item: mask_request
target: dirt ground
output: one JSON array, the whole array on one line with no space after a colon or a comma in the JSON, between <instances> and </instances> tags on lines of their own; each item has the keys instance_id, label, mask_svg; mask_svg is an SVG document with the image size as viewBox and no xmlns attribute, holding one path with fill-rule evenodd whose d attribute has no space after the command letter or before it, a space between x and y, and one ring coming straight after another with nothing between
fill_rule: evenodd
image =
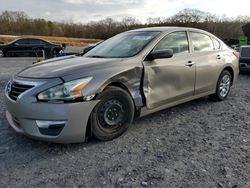
<instances>
[{"instance_id":1,"label":"dirt ground","mask_svg":"<svg viewBox=\"0 0 250 188\"><path fill-rule=\"evenodd\" d=\"M31 63L33 59L10 59L0 58L0 187L74 187L160 187L187 188L191 187L198 188L250 188L250 74L240 75L236 86L231 91L227 100L220 102L212 102L206 97L165 110L135 121L129 130L122 136L112 141L106 142L101 142L91 139L87 143L64 145L54 144L32 140L16 133L9 127L5 117L4 92L4 87L10 76Z\"/></svg>"}]
</instances>

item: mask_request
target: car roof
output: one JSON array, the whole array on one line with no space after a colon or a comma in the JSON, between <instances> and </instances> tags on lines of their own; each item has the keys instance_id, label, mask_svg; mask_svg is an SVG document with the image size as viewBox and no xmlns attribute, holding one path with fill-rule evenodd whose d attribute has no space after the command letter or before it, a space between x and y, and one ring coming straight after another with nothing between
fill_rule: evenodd
<instances>
[{"instance_id":1,"label":"car roof","mask_svg":"<svg viewBox=\"0 0 250 188\"><path fill-rule=\"evenodd\" d=\"M135 31L151 31L166 32L179 31L183 30L187 31L185 30L192 31L201 32L210 34L210 33L203 30L194 28L186 27L177 27L167 26L163 26L161 27L154 27L142 28L128 31L128 32Z\"/></svg>"},{"instance_id":2,"label":"car roof","mask_svg":"<svg viewBox=\"0 0 250 188\"><path fill-rule=\"evenodd\" d=\"M21 39L26 40L31 40L29 39L34 40L40 40L45 42L51 44L49 41L39 38L25 37L20 37L18 38L17 38L11 41L11 43Z\"/></svg>"},{"instance_id":3,"label":"car roof","mask_svg":"<svg viewBox=\"0 0 250 188\"><path fill-rule=\"evenodd\" d=\"M24 37L18 37L20 38L16 38L16 40L24 39L25 40L30 40L28 39L36 40L40 40L45 41L44 39L36 38L27 37L23 38ZM46 41L46 42L47 42L48 41Z\"/></svg>"},{"instance_id":4,"label":"car roof","mask_svg":"<svg viewBox=\"0 0 250 188\"><path fill-rule=\"evenodd\" d=\"M189 31L201 33L208 35L211 37L212 37L220 41L220 42L224 42L223 41L213 34L204 30L198 29L197 28L183 27L166 26L162 26L160 27L153 27L143 28L127 31L128 32L155 32L168 33L180 31Z\"/></svg>"}]
</instances>

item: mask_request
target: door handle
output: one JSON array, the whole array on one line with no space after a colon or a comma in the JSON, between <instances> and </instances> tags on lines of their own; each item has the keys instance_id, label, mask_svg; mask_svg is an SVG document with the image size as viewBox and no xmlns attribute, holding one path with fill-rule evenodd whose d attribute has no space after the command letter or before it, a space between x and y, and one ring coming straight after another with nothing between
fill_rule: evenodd
<instances>
[{"instance_id":1,"label":"door handle","mask_svg":"<svg viewBox=\"0 0 250 188\"><path fill-rule=\"evenodd\" d=\"M221 55L217 55L216 59L220 59L219 60L221 59Z\"/></svg>"},{"instance_id":2,"label":"door handle","mask_svg":"<svg viewBox=\"0 0 250 188\"><path fill-rule=\"evenodd\" d=\"M194 65L195 63L193 61L189 61L184 65L190 67Z\"/></svg>"}]
</instances>

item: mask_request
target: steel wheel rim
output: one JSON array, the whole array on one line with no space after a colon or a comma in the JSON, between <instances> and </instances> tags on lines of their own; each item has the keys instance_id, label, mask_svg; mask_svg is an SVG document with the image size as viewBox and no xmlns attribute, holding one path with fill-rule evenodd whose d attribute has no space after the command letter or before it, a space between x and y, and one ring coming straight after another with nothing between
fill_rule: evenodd
<instances>
[{"instance_id":1,"label":"steel wheel rim","mask_svg":"<svg viewBox=\"0 0 250 188\"><path fill-rule=\"evenodd\" d=\"M109 99L111 100L106 101L100 108L98 112L98 121L100 126L105 129L115 130L120 128L126 121L126 119L128 111L126 105L121 101L117 99Z\"/></svg>"},{"instance_id":2,"label":"steel wheel rim","mask_svg":"<svg viewBox=\"0 0 250 188\"><path fill-rule=\"evenodd\" d=\"M219 90L221 97L226 97L229 92L231 84L231 79L229 75L224 75L221 80L220 83Z\"/></svg>"}]
</instances>

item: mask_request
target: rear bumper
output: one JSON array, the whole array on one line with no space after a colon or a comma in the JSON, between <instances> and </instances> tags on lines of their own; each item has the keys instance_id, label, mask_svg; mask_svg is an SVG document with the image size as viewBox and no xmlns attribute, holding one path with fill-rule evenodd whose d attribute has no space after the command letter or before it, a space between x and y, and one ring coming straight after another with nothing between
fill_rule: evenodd
<instances>
[{"instance_id":1,"label":"rear bumper","mask_svg":"<svg viewBox=\"0 0 250 188\"><path fill-rule=\"evenodd\" d=\"M67 103L57 104L34 102L30 103L22 102L22 100L17 101L13 101L6 93L5 95L6 109L7 107L6 116L8 121L11 127L17 132L39 140L40 140L58 143L76 143L85 141L86 130L89 117L93 109L98 102L99 101L92 101L76 103ZM59 134L54 136L45 134L39 127L36 120L43 121L61 121L65 122L60 131L59 129Z\"/></svg>"}]
</instances>

